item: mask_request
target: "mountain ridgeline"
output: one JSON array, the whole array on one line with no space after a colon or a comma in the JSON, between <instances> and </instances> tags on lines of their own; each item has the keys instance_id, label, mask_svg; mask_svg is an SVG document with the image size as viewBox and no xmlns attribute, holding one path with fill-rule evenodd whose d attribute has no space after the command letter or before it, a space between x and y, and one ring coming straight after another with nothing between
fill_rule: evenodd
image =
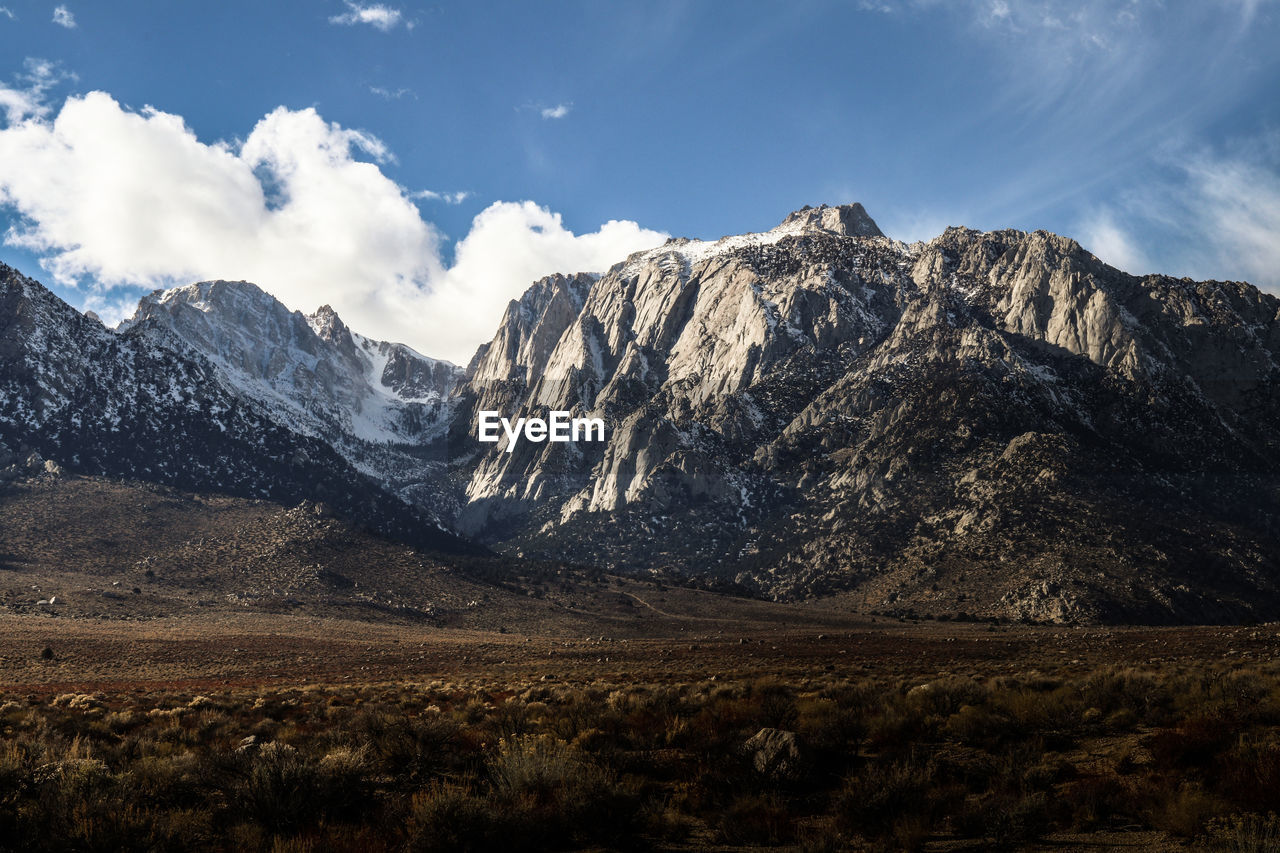
<instances>
[{"instance_id":1,"label":"mountain ridgeline","mask_svg":"<svg viewBox=\"0 0 1280 853\"><path fill-rule=\"evenodd\" d=\"M200 283L152 294L142 299L134 316L120 325L126 334L209 361L239 394L265 410L271 419L297 434L323 441L363 473L437 521L458 511L441 485L447 478L434 441L449 421L449 394L463 372L453 364L426 357L403 345L370 340L350 330L327 304L310 316L291 311L251 283L218 281Z\"/></svg>"},{"instance_id":2,"label":"mountain ridgeline","mask_svg":"<svg viewBox=\"0 0 1280 853\"><path fill-rule=\"evenodd\" d=\"M36 282L0 264L0 484L34 468L41 457L69 472L153 481L188 489L295 503L307 500L323 502L353 521L385 535L449 553L475 553L481 549L442 528L430 514L390 493L383 483L340 452L340 447L282 417L258 387L244 384L242 375L172 331L135 325L117 333L74 310Z\"/></svg>"},{"instance_id":3,"label":"mountain ridgeline","mask_svg":"<svg viewBox=\"0 0 1280 853\"><path fill-rule=\"evenodd\" d=\"M625 571L662 570L716 579L777 599L837 594L866 611L1061 621L1215 621L1280 617L1280 300L1243 283L1131 276L1104 264L1071 240L1044 232L949 230L929 242L909 245L885 237L860 205L800 209L773 230L707 242L680 239L632 256L603 274L549 275L510 304L494 337L463 370L352 332L327 308L305 318L246 283L205 283L151 295L118 333L106 330L6 267L0 285L0 442L36 447L65 467L296 499L329 470L451 531L512 555L567 560ZM605 442L482 444L475 440L478 413L486 409L514 418L562 410L608 423ZM376 516L378 499L362 494L353 504Z\"/></svg>"}]
</instances>

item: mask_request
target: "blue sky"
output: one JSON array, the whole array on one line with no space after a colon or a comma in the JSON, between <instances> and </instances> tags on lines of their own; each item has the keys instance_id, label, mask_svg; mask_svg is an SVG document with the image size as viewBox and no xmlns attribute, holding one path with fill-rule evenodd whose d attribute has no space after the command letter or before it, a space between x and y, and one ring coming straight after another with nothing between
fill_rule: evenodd
<instances>
[{"instance_id":1,"label":"blue sky","mask_svg":"<svg viewBox=\"0 0 1280 853\"><path fill-rule=\"evenodd\" d=\"M906 240L929 239L950 224L1051 230L1073 236L1108 261L1131 271L1247 279L1275 292L1280 282L1280 2L1269 0L1062 2L1058 0L873 0L869 2L379 3L319 0L292 3L0 2L0 211L7 234L0 258L45 281L67 300L116 320L147 289L211 277L250 277L297 309L331 303L355 328L460 361L492 332L506 300L552 269L600 268L669 234L705 238L771 227L800 205L862 201L888 235Z\"/></svg>"}]
</instances>

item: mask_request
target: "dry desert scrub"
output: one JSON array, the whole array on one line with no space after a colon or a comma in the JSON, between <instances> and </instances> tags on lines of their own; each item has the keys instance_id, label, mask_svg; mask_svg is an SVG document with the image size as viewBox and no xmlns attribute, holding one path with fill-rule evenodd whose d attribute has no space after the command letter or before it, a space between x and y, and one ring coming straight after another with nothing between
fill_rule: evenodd
<instances>
[{"instance_id":1,"label":"dry desert scrub","mask_svg":"<svg viewBox=\"0 0 1280 853\"><path fill-rule=\"evenodd\" d=\"M791 683L779 679L652 684L595 681L506 684L427 682L246 691L0 695L0 850L83 850L412 851L732 848L911 850L962 842L985 849L1018 849L1055 834L1141 829L1168 843L1225 851L1275 850L1280 808L1280 676L1275 669L1203 667L1162 670L1106 669L1083 675L942 675L934 679L814 677Z\"/></svg>"}]
</instances>

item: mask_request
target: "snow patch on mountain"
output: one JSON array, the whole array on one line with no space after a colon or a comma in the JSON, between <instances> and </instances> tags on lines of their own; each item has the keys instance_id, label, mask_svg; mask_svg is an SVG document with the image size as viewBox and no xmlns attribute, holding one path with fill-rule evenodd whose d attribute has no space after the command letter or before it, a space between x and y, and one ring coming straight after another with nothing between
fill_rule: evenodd
<instances>
[{"instance_id":1,"label":"snow patch on mountain","mask_svg":"<svg viewBox=\"0 0 1280 853\"><path fill-rule=\"evenodd\" d=\"M328 305L309 316L291 311L255 285L245 282L209 281L152 293L143 299L133 317L122 324L122 329L136 329L145 334L162 328L215 363L229 376L240 392L266 405L280 420L295 431L341 444L352 439L373 444L419 443L438 435L446 427L449 408L442 404L463 371L453 364L421 355L407 346L369 339L350 331Z\"/></svg>"}]
</instances>

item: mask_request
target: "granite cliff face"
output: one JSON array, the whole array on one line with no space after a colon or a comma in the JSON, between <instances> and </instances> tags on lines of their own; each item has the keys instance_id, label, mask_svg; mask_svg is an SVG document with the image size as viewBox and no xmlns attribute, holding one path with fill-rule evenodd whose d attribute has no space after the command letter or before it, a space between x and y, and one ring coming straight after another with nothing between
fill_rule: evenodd
<instances>
[{"instance_id":1,"label":"granite cliff face","mask_svg":"<svg viewBox=\"0 0 1280 853\"><path fill-rule=\"evenodd\" d=\"M512 454L493 446L462 464L470 476L460 529L523 553L561 556L627 568L709 573L778 597L842 591L870 610L997 614L1038 619L1219 619L1280 609L1276 452L1280 439L1280 302L1246 284L1132 277L1103 264L1073 241L1043 232L950 230L929 242L910 246L885 238L860 206L800 210L771 231L705 242L678 240L617 265L598 280L553 278L535 284L473 364L457 396L471 432L481 408L532 416L556 408L604 418L611 424L605 444L518 444Z\"/></svg>"}]
</instances>

